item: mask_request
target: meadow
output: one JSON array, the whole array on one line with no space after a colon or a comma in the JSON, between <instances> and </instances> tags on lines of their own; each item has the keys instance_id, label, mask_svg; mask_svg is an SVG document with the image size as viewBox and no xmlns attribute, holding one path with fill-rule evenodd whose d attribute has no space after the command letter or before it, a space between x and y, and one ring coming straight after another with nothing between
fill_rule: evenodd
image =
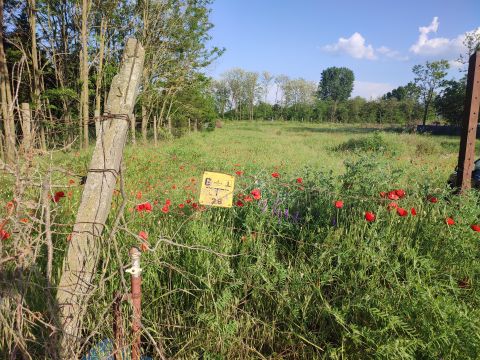
<instances>
[{"instance_id":1,"label":"meadow","mask_svg":"<svg viewBox=\"0 0 480 360\"><path fill-rule=\"evenodd\" d=\"M456 165L459 138L411 134L392 126L249 121L226 123L215 131L192 133L178 139L165 141L157 145L127 146L124 159L125 213L113 244L104 237L95 294L85 319L87 347L105 338L113 339L111 306L116 291L128 292L128 249L132 246L142 247L143 289L143 351L158 359L160 352L173 359L475 359L480 357L480 260L480 222L477 190L458 197L445 184ZM57 279L82 190L78 176L52 175L63 196L52 201L52 223L54 227L54 278ZM203 171L223 172L236 176L234 206L228 209L207 207L197 204ZM56 153L39 161L38 167L60 166L80 176L86 173L92 151ZM51 329L36 321L25 325L29 334L28 345L35 359L44 357ZM32 312L48 313L44 292L31 291L26 301ZM42 288L45 261L42 257L25 271ZM3 176L0 196L3 209L12 198L12 179ZM123 200L119 189L115 192L112 214L107 225L107 233ZM1 286L5 290L16 269L7 263ZM14 248L15 236L2 240L2 258ZM130 305L123 303L125 333L129 332ZM2 333L2 354L7 354L9 334Z\"/></svg>"}]
</instances>

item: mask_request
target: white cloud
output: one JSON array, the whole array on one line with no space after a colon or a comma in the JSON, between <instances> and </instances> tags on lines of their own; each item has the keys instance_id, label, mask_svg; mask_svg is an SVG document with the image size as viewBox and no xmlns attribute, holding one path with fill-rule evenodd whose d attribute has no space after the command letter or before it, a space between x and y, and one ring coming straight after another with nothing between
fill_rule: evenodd
<instances>
[{"instance_id":1,"label":"white cloud","mask_svg":"<svg viewBox=\"0 0 480 360\"><path fill-rule=\"evenodd\" d=\"M410 52L418 55L430 57L431 56L442 56L451 59L456 58L467 50L463 44L466 34L464 33L453 38L437 37L430 37L430 33L437 33L439 26L438 17L434 17L429 26L423 26L419 28L419 36L416 43L410 47ZM476 29L478 30L472 30L480 33L480 28Z\"/></svg>"},{"instance_id":2,"label":"white cloud","mask_svg":"<svg viewBox=\"0 0 480 360\"><path fill-rule=\"evenodd\" d=\"M410 59L408 58L410 57L401 55L401 53L395 50L390 49L386 46L382 46L378 48L377 47L376 52L384 56L384 57L392 59L402 61L406 61Z\"/></svg>"},{"instance_id":3,"label":"white cloud","mask_svg":"<svg viewBox=\"0 0 480 360\"><path fill-rule=\"evenodd\" d=\"M367 45L365 43L365 39L360 33L356 32L349 38L340 37L338 41L334 44L324 46L323 50L333 53L343 53L351 56L358 59L366 59L373 60L377 58L374 50L371 44Z\"/></svg>"},{"instance_id":4,"label":"white cloud","mask_svg":"<svg viewBox=\"0 0 480 360\"><path fill-rule=\"evenodd\" d=\"M408 60L408 57L402 55L397 51L384 46L375 49L371 44L366 44L366 40L360 33L356 32L349 38L340 37L337 43L324 46L322 49L327 52L338 54L345 54L357 59L376 60L380 58L404 61Z\"/></svg>"},{"instance_id":5,"label":"white cloud","mask_svg":"<svg viewBox=\"0 0 480 360\"><path fill-rule=\"evenodd\" d=\"M461 62L457 60L450 60L448 61L451 68L456 69L463 69L466 65Z\"/></svg>"},{"instance_id":6,"label":"white cloud","mask_svg":"<svg viewBox=\"0 0 480 360\"><path fill-rule=\"evenodd\" d=\"M355 81L353 91L351 97L360 96L367 99L375 99L380 97L396 87L388 83L381 83L361 81Z\"/></svg>"}]
</instances>

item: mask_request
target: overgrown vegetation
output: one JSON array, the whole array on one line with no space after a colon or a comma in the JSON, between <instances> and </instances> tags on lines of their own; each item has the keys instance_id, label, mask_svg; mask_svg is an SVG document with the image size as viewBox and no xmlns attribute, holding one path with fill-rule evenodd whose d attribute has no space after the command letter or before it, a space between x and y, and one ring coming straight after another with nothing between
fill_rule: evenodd
<instances>
[{"instance_id":1,"label":"overgrown vegetation","mask_svg":"<svg viewBox=\"0 0 480 360\"><path fill-rule=\"evenodd\" d=\"M337 152L338 151L368 152L383 153L383 152L392 151L391 146L385 141L383 137L378 131L373 134L362 138L355 139L351 139L344 143L336 147Z\"/></svg>"},{"instance_id":2,"label":"overgrown vegetation","mask_svg":"<svg viewBox=\"0 0 480 360\"><path fill-rule=\"evenodd\" d=\"M122 280L121 268L128 263L128 248L141 245L140 231L147 232L149 249L142 254L143 325L167 357L178 358L339 358L441 358L445 359L478 358L480 326L478 276L480 269L478 254L479 234L469 227L478 223L478 192L473 192L461 198L451 195L445 187L446 179L455 162L455 139L442 138L443 143L452 145L450 150L435 147L430 153L418 155L416 147L437 142L431 137L387 132L372 134L361 127L260 123L255 127L248 123L227 124L213 133L192 134L159 147L128 147L126 154L125 192L128 198L125 220L113 242L101 241L102 259L96 281L98 285L85 318L85 335L90 335L84 349L107 337L113 339L111 305L116 291L128 292ZM41 245L38 259L21 270L31 281L21 284L10 281L18 270L13 261L3 264L1 283L3 292L26 291L23 307L41 316L42 322L53 323L54 319L44 299L48 299L49 290L37 287L45 282L45 254ZM57 279L70 229L82 190L77 178L54 175L53 179L67 195L56 203L51 200L55 250L54 283ZM236 195L232 209L204 208L196 204L201 176L205 169L236 175ZM52 329L32 317L22 326L28 352L35 358L48 357ZM71 153L54 155L53 163L81 174L90 154L83 152L73 157ZM328 150L347 143L349 138L374 150L342 153ZM15 342L7 327L2 327L2 356L6 356ZM19 244L16 233L3 242L2 259L13 253ZM143 347L145 353L158 356L154 343L144 332ZM379 193L402 189L406 194L399 201L385 198ZM2 302L1 315L10 318L16 303ZM125 333L129 333L130 306L122 306ZM404 218L388 205L393 201L409 212ZM2 187L3 208L12 195L10 188ZM152 205L152 212L137 211L137 205L146 201ZM364 215L368 210L376 215L375 222L366 222ZM247 199L253 189L259 189L261 199ZM390 144L398 153L380 151L385 144ZM118 209L122 199L118 192L114 199L114 209ZM447 216L456 220L454 225L446 225ZM36 228L36 224L28 223L21 226ZM295 150L285 146L294 141ZM163 211L168 198L172 204ZM343 203L341 207L334 206L340 199ZM275 135L280 128L283 136Z\"/></svg>"}]
</instances>

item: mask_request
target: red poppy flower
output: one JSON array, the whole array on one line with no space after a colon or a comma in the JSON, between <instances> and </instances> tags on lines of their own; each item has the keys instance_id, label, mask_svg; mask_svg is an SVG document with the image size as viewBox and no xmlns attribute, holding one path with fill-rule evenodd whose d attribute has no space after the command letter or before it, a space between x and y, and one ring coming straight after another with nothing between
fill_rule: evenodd
<instances>
[{"instance_id":1,"label":"red poppy flower","mask_svg":"<svg viewBox=\"0 0 480 360\"><path fill-rule=\"evenodd\" d=\"M181 209L183 209L185 205L182 203L177 206Z\"/></svg>"},{"instance_id":2,"label":"red poppy flower","mask_svg":"<svg viewBox=\"0 0 480 360\"><path fill-rule=\"evenodd\" d=\"M396 193L395 191L392 191L388 193L388 198L391 200L399 200L400 198Z\"/></svg>"},{"instance_id":3,"label":"red poppy flower","mask_svg":"<svg viewBox=\"0 0 480 360\"><path fill-rule=\"evenodd\" d=\"M261 198L261 194L259 189L254 189L251 191L251 195L253 195L254 199L259 200Z\"/></svg>"},{"instance_id":4,"label":"red poppy flower","mask_svg":"<svg viewBox=\"0 0 480 360\"><path fill-rule=\"evenodd\" d=\"M236 205L236 206L241 207L245 206L244 205L244 204L241 200L237 200Z\"/></svg>"},{"instance_id":5,"label":"red poppy flower","mask_svg":"<svg viewBox=\"0 0 480 360\"><path fill-rule=\"evenodd\" d=\"M137 200L138 199L141 199L142 197L142 192L140 191L138 191L136 195Z\"/></svg>"},{"instance_id":6,"label":"red poppy flower","mask_svg":"<svg viewBox=\"0 0 480 360\"><path fill-rule=\"evenodd\" d=\"M240 170L239 170L235 172L238 176L242 176L244 172Z\"/></svg>"},{"instance_id":7,"label":"red poppy flower","mask_svg":"<svg viewBox=\"0 0 480 360\"><path fill-rule=\"evenodd\" d=\"M58 193L57 191L52 199L53 202L57 203L61 198L65 197L65 195L63 191L59 191Z\"/></svg>"},{"instance_id":8,"label":"red poppy flower","mask_svg":"<svg viewBox=\"0 0 480 360\"><path fill-rule=\"evenodd\" d=\"M173 190L174 188L174 190L178 187L174 184L172 187Z\"/></svg>"},{"instance_id":9,"label":"red poppy flower","mask_svg":"<svg viewBox=\"0 0 480 360\"><path fill-rule=\"evenodd\" d=\"M72 178L71 180L70 178L69 183L71 185L75 184L75 182Z\"/></svg>"},{"instance_id":10,"label":"red poppy flower","mask_svg":"<svg viewBox=\"0 0 480 360\"><path fill-rule=\"evenodd\" d=\"M244 199L245 202L249 202L253 201L253 198L249 196L245 196Z\"/></svg>"},{"instance_id":11,"label":"red poppy flower","mask_svg":"<svg viewBox=\"0 0 480 360\"><path fill-rule=\"evenodd\" d=\"M304 183L303 182L303 179L300 177L296 179L296 182L300 184Z\"/></svg>"},{"instance_id":12,"label":"red poppy flower","mask_svg":"<svg viewBox=\"0 0 480 360\"><path fill-rule=\"evenodd\" d=\"M152 210L152 205L148 202L147 202L143 204L144 206L144 210L147 212L151 212Z\"/></svg>"},{"instance_id":13,"label":"red poppy flower","mask_svg":"<svg viewBox=\"0 0 480 360\"><path fill-rule=\"evenodd\" d=\"M428 197L427 195L427 200L432 203L437 203L438 201L439 200L435 197L430 195Z\"/></svg>"},{"instance_id":14,"label":"red poppy flower","mask_svg":"<svg viewBox=\"0 0 480 360\"><path fill-rule=\"evenodd\" d=\"M186 199L186 203L189 204L190 204L192 200L190 199Z\"/></svg>"},{"instance_id":15,"label":"red poppy flower","mask_svg":"<svg viewBox=\"0 0 480 360\"><path fill-rule=\"evenodd\" d=\"M395 190L395 194L400 198L403 198L406 194L404 190L402 189L397 189L399 190Z\"/></svg>"},{"instance_id":16,"label":"red poppy flower","mask_svg":"<svg viewBox=\"0 0 480 360\"><path fill-rule=\"evenodd\" d=\"M449 217L445 219L446 224L450 226L455 224L455 222L453 218Z\"/></svg>"},{"instance_id":17,"label":"red poppy flower","mask_svg":"<svg viewBox=\"0 0 480 360\"><path fill-rule=\"evenodd\" d=\"M417 214L416 210L413 206L410 211L412 216L416 216Z\"/></svg>"},{"instance_id":18,"label":"red poppy flower","mask_svg":"<svg viewBox=\"0 0 480 360\"><path fill-rule=\"evenodd\" d=\"M390 211L393 209L397 209L398 208L398 204L396 202L392 202L387 205L387 210Z\"/></svg>"},{"instance_id":19,"label":"red poppy flower","mask_svg":"<svg viewBox=\"0 0 480 360\"><path fill-rule=\"evenodd\" d=\"M344 202L340 200L339 200L335 202L335 207L339 209L343 208L344 204Z\"/></svg>"},{"instance_id":20,"label":"red poppy flower","mask_svg":"<svg viewBox=\"0 0 480 360\"><path fill-rule=\"evenodd\" d=\"M21 222L25 224L29 222L29 219L27 218L24 218L20 219L20 223Z\"/></svg>"},{"instance_id":21,"label":"red poppy flower","mask_svg":"<svg viewBox=\"0 0 480 360\"><path fill-rule=\"evenodd\" d=\"M404 217L408 215L408 212L404 209L400 207L398 207L397 210L397 214L400 216Z\"/></svg>"},{"instance_id":22,"label":"red poppy flower","mask_svg":"<svg viewBox=\"0 0 480 360\"><path fill-rule=\"evenodd\" d=\"M8 232L3 229L1 230L0 231L0 239L3 240L7 240L11 236Z\"/></svg>"},{"instance_id":23,"label":"red poppy flower","mask_svg":"<svg viewBox=\"0 0 480 360\"><path fill-rule=\"evenodd\" d=\"M165 204L165 205L170 206L171 204L171 200L170 199L166 199Z\"/></svg>"},{"instance_id":24,"label":"red poppy flower","mask_svg":"<svg viewBox=\"0 0 480 360\"><path fill-rule=\"evenodd\" d=\"M472 226L471 224L471 229L476 232L480 232L480 225L473 224Z\"/></svg>"},{"instance_id":25,"label":"red poppy flower","mask_svg":"<svg viewBox=\"0 0 480 360\"><path fill-rule=\"evenodd\" d=\"M135 208L137 212L141 212L144 211L144 205L143 203L141 204L136 205L136 208Z\"/></svg>"},{"instance_id":26,"label":"red poppy flower","mask_svg":"<svg viewBox=\"0 0 480 360\"><path fill-rule=\"evenodd\" d=\"M198 204L194 202L195 203L191 203L193 204L191 205L193 209L197 209L198 208Z\"/></svg>"},{"instance_id":27,"label":"red poppy flower","mask_svg":"<svg viewBox=\"0 0 480 360\"><path fill-rule=\"evenodd\" d=\"M368 222L374 222L376 218L376 215L374 213L367 211L365 214L365 220Z\"/></svg>"},{"instance_id":28,"label":"red poppy flower","mask_svg":"<svg viewBox=\"0 0 480 360\"><path fill-rule=\"evenodd\" d=\"M275 172L270 175L275 178L279 178L280 176L281 175L277 172Z\"/></svg>"},{"instance_id":29,"label":"red poppy flower","mask_svg":"<svg viewBox=\"0 0 480 360\"><path fill-rule=\"evenodd\" d=\"M164 205L161 210L163 213L168 213L169 211L169 207L168 205Z\"/></svg>"},{"instance_id":30,"label":"red poppy flower","mask_svg":"<svg viewBox=\"0 0 480 360\"><path fill-rule=\"evenodd\" d=\"M141 239L146 240L148 239L148 233L144 231L140 231L138 234L138 235Z\"/></svg>"}]
</instances>

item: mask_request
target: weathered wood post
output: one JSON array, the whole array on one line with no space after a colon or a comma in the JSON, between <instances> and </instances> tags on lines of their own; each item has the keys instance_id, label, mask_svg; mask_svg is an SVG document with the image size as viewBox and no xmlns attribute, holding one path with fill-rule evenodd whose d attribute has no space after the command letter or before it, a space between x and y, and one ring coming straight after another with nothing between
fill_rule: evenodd
<instances>
[{"instance_id":1,"label":"weathered wood post","mask_svg":"<svg viewBox=\"0 0 480 360\"><path fill-rule=\"evenodd\" d=\"M111 205L112 197L121 163L129 125L129 118L132 114L141 77L145 53L143 47L135 39L131 38L127 42L124 52L120 71L113 79L107 101L105 110L108 116L101 123L100 135L96 142L96 146L92 158L81 201L63 267L63 272L60 279L56 298L59 308L59 318L62 329L62 337L60 343L60 355L62 359L73 359L78 357L77 351L81 341L82 321L93 286L92 282L99 254L99 242Z\"/></svg>"},{"instance_id":2,"label":"weathered wood post","mask_svg":"<svg viewBox=\"0 0 480 360\"><path fill-rule=\"evenodd\" d=\"M480 51L476 51L476 53L472 54L469 60L469 66L467 78L466 97L464 111L464 117L462 125L458 164L457 183L457 187L461 193L471 188L471 179L475 157L475 145L480 105Z\"/></svg>"},{"instance_id":3,"label":"weathered wood post","mask_svg":"<svg viewBox=\"0 0 480 360\"><path fill-rule=\"evenodd\" d=\"M94 112L94 118L95 128L96 138L97 140L100 136L101 124L100 125L101 120L100 115L100 110L95 109Z\"/></svg>"},{"instance_id":4,"label":"weathered wood post","mask_svg":"<svg viewBox=\"0 0 480 360\"><path fill-rule=\"evenodd\" d=\"M30 110L29 103L21 103L21 125L23 136L22 143L22 147L24 154L28 154L31 150L32 137L31 118L31 114Z\"/></svg>"}]
</instances>

